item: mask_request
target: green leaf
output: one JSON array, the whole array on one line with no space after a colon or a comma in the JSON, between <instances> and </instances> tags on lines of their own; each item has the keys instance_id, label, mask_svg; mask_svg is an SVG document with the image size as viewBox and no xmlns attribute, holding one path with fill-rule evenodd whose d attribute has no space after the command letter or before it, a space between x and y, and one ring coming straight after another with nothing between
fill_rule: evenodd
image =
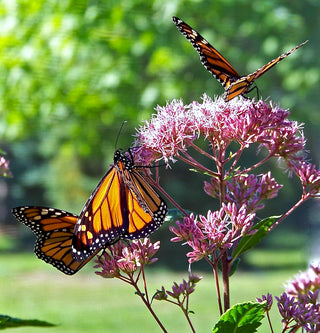
<instances>
[{"instance_id":1,"label":"green leaf","mask_svg":"<svg viewBox=\"0 0 320 333\"><path fill-rule=\"evenodd\" d=\"M34 319L28 320L30 319L23 319L15 318L5 315L0 315L0 329L13 328L15 327L30 326L52 327L57 325L44 321L42 321Z\"/></svg>"},{"instance_id":2,"label":"green leaf","mask_svg":"<svg viewBox=\"0 0 320 333\"><path fill-rule=\"evenodd\" d=\"M192 172L193 172L204 175L211 177L213 177L213 173L212 175L210 172L198 169L193 168L189 168L189 171Z\"/></svg>"},{"instance_id":3,"label":"green leaf","mask_svg":"<svg viewBox=\"0 0 320 333\"><path fill-rule=\"evenodd\" d=\"M235 273L238 266L240 262L240 258L235 258L237 259L233 260L231 267L229 276L231 276Z\"/></svg>"},{"instance_id":4,"label":"green leaf","mask_svg":"<svg viewBox=\"0 0 320 333\"><path fill-rule=\"evenodd\" d=\"M269 228L281 217L279 216L273 216L265 219L261 221L252 228L251 230L257 230L256 234L244 236L240 241L237 246L234 252L234 256L233 260L242 254L255 246L259 243L260 243L261 239L265 237L268 233Z\"/></svg>"},{"instance_id":5,"label":"green leaf","mask_svg":"<svg viewBox=\"0 0 320 333\"><path fill-rule=\"evenodd\" d=\"M244 302L246 303L237 304L235 305L220 317L220 319L216 324L213 330L213 333L249 333L256 332L256 329L261 325L261 321L264 317L264 303Z\"/></svg>"},{"instance_id":6,"label":"green leaf","mask_svg":"<svg viewBox=\"0 0 320 333\"><path fill-rule=\"evenodd\" d=\"M239 171L241 167L239 166L233 170L229 175L224 178L224 181L234 178L235 176L239 176L243 175L245 176L249 174L245 173L239 173Z\"/></svg>"}]
</instances>

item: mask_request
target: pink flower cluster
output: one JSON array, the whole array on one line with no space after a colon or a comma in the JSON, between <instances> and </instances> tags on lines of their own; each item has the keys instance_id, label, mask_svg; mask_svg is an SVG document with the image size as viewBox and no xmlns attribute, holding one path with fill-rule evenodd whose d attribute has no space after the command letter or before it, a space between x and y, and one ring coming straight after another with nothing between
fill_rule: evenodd
<instances>
[{"instance_id":1,"label":"pink flower cluster","mask_svg":"<svg viewBox=\"0 0 320 333\"><path fill-rule=\"evenodd\" d=\"M118 242L108 247L95 263L97 264L94 268L101 268L102 270L95 273L105 278L121 277L122 272L129 275L135 272L140 267L157 261L157 258L152 258L161 246L159 241L153 244L151 242L148 238L144 239L134 240L128 245L121 241Z\"/></svg>"},{"instance_id":2,"label":"pink flower cluster","mask_svg":"<svg viewBox=\"0 0 320 333\"><path fill-rule=\"evenodd\" d=\"M313 291L320 290L320 264L317 265L310 265L310 268L305 272L301 272L300 274L296 275L294 279L286 285L286 292L291 296L295 296L293 297L298 298L302 295L306 295L309 291Z\"/></svg>"},{"instance_id":3,"label":"pink flower cluster","mask_svg":"<svg viewBox=\"0 0 320 333\"><path fill-rule=\"evenodd\" d=\"M287 293L283 293L280 297L274 297L277 299L279 312L283 318L282 321L285 328L292 329L291 332L295 332L299 328L304 328L308 332L317 333L320 329L320 305L318 300L319 298L319 289L314 292L309 291L308 293L303 295L297 300L294 296L290 297Z\"/></svg>"},{"instance_id":4,"label":"pink flower cluster","mask_svg":"<svg viewBox=\"0 0 320 333\"><path fill-rule=\"evenodd\" d=\"M282 187L282 185L278 184L275 179L271 176L271 172L266 172L268 173L258 175L250 174L239 174L230 179L225 182L226 190L225 198L229 202L233 202L239 207L245 204L247 211L254 211L262 208L265 206L261 203L263 199L270 199L276 197L279 191ZM206 181L204 183L204 190L208 195L221 200L219 181L213 176L210 183Z\"/></svg>"},{"instance_id":5,"label":"pink flower cluster","mask_svg":"<svg viewBox=\"0 0 320 333\"><path fill-rule=\"evenodd\" d=\"M167 161L169 157L171 158L179 153L179 150L185 150L196 137L197 136L193 128L194 125L192 121L189 117L189 110L183 105L182 100L173 100L173 102L163 107L158 106L156 109L158 113L152 118L150 122L146 122L145 126L141 127L138 133L138 146L142 144L144 152L150 150L156 154L161 155Z\"/></svg>"},{"instance_id":6,"label":"pink flower cluster","mask_svg":"<svg viewBox=\"0 0 320 333\"><path fill-rule=\"evenodd\" d=\"M201 135L210 142L213 149L222 149L228 146L233 140L244 146L254 143L258 143L262 146L266 147L270 155L294 159L301 159L298 153L303 150L305 143L301 127L298 123L287 119L289 112L276 106L268 104L261 100L255 103L249 99L239 98L226 102L220 97L213 100L204 94L202 103L194 102L185 106L181 100L174 100L163 107L156 107L157 114L153 115L152 119L139 129L138 134L137 146L141 146L153 152L155 156L162 156L167 162L186 150Z\"/></svg>"},{"instance_id":7,"label":"pink flower cluster","mask_svg":"<svg viewBox=\"0 0 320 333\"><path fill-rule=\"evenodd\" d=\"M169 296L175 299L179 300L181 298L179 297L184 297L188 296L192 293L194 292L196 283L198 283L201 279L202 278L194 274L190 274L187 282L184 278L181 284L174 282L173 287L172 285L172 290L166 290L164 286L162 286L161 290L157 290L157 292L155 296L154 295L154 299L159 300L167 300Z\"/></svg>"},{"instance_id":8,"label":"pink flower cluster","mask_svg":"<svg viewBox=\"0 0 320 333\"><path fill-rule=\"evenodd\" d=\"M320 191L320 170L317 169L316 166L310 163L303 161L294 161L290 163L289 162L289 167L293 170L300 180L302 185L304 195L308 195L313 197L318 196L318 195Z\"/></svg>"},{"instance_id":9,"label":"pink flower cluster","mask_svg":"<svg viewBox=\"0 0 320 333\"><path fill-rule=\"evenodd\" d=\"M220 210L214 212L208 211L207 216L200 215L198 219L192 214L184 218L183 223L177 221L177 227L170 227L170 230L177 236L171 239L173 242L184 241L194 250L188 253L187 255L189 263L193 263L211 255L215 256L216 251L220 251L220 255L232 247L233 244L241 237L248 234L253 225L253 221L255 217L255 213L248 213L245 205L238 208L235 203L230 203L226 205L224 203Z\"/></svg>"},{"instance_id":10,"label":"pink flower cluster","mask_svg":"<svg viewBox=\"0 0 320 333\"><path fill-rule=\"evenodd\" d=\"M300 273L287 285L286 290L280 297L276 297L279 312L282 317L283 328L282 332L288 331L292 332L296 332L299 328L303 328L307 332L315 333L320 331L320 305L319 301L320 291L320 265L311 265L308 271ZM266 301L266 311L269 311L272 305L272 297L269 293L267 296L262 295L262 298L257 298L258 302Z\"/></svg>"}]
</instances>

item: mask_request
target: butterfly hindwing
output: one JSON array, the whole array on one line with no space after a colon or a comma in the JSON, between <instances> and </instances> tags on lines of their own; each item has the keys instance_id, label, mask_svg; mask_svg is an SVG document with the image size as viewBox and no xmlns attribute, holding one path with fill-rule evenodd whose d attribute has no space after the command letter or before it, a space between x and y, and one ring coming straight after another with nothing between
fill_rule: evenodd
<instances>
[{"instance_id":1,"label":"butterfly hindwing","mask_svg":"<svg viewBox=\"0 0 320 333\"><path fill-rule=\"evenodd\" d=\"M199 53L201 62L206 69L220 82L225 89L225 93L223 95L224 101L229 101L238 95L242 95L248 93L252 84L253 84L255 80L293 52L308 42L304 42L285 53L274 59L253 73L245 76L241 77L228 61L205 39L200 34L179 18L173 16L173 21L179 30L191 43L197 52Z\"/></svg>"},{"instance_id":2,"label":"butterfly hindwing","mask_svg":"<svg viewBox=\"0 0 320 333\"><path fill-rule=\"evenodd\" d=\"M14 208L12 210L13 215L21 222L31 229L37 238L34 251L38 258L45 261L64 273L70 275L74 274L84 266L96 253L94 253L85 260L81 262L78 262L73 259L71 252L72 238L75 225L78 219L78 216L65 211L53 208L33 206L23 206Z\"/></svg>"},{"instance_id":3,"label":"butterfly hindwing","mask_svg":"<svg viewBox=\"0 0 320 333\"><path fill-rule=\"evenodd\" d=\"M147 183L139 172L133 169L127 176L130 186L127 187L127 200L129 211L129 228L121 237L131 239L146 237L152 232L160 227L164 220L167 212L167 207L164 201L155 191L150 184Z\"/></svg>"},{"instance_id":4,"label":"butterfly hindwing","mask_svg":"<svg viewBox=\"0 0 320 333\"><path fill-rule=\"evenodd\" d=\"M114 164L99 183L88 200L79 216L74 232L72 247L73 256L75 260L83 260L92 254L93 252L103 248L117 241L121 238L133 239L145 237L158 228L163 222L167 211L167 207L164 201L155 191L152 186L145 181L143 176L136 170L131 159L119 151L116 151L114 157Z\"/></svg>"}]
</instances>

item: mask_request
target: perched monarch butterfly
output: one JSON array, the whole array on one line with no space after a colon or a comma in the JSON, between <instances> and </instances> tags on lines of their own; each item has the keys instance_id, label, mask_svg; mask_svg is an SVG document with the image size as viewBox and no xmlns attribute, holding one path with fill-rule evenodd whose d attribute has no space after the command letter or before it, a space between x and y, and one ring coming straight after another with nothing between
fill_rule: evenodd
<instances>
[{"instance_id":1,"label":"perched monarch butterfly","mask_svg":"<svg viewBox=\"0 0 320 333\"><path fill-rule=\"evenodd\" d=\"M99 183L89 198L81 212L75 227L72 245L72 254L74 259L80 261L84 260L100 249L104 248L122 238L129 239L133 239L145 237L158 228L164 221L167 211L167 207L165 201L157 194L153 188L136 169L138 167L134 165L132 155L131 159L123 153L117 150L114 155L114 164L109 170Z\"/></svg>"},{"instance_id":2,"label":"perched monarch butterfly","mask_svg":"<svg viewBox=\"0 0 320 333\"><path fill-rule=\"evenodd\" d=\"M253 73L241 77L228 61L205 39L200 34L179 18L173 17L173 22L184 36L189 40L197 52L199 53L201 62L206 69L221 83L225 90L223 97L225 101L229 101L235 97L250 92L250 88L254 81L275 65L299 48L308 42L308 40L304 42L285 53L274 59Z\"/></svg>"},{"instance_id":3,"label":"perched monarch butterfly","mask_svg":"<svg viewBox=\"0 0 320 333\"><path fill-rule=\"evenodd\" d=\"M92 255L82 262L77 262L72 258L71 247L74 227L78 219L78 216L68 212L57 209L51 208L32 206L15 207L12 210L13 215L21 222L30 228L37 237L34 251L38 258L52 265L65 274L72 275L82 268L99 251L92 253Z\"/></svg>"}]
</instances>

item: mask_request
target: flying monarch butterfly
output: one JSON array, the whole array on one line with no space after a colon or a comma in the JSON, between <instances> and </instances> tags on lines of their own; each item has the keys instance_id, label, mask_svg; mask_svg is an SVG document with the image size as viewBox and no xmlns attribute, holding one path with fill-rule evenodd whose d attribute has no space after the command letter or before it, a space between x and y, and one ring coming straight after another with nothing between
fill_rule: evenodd
<instances>
[{"instance_id":1,"label":"flying monarch butterfly","mask_svg":"<svg viewBox=\"0 0 320 333\"><path fill-rule=\"evenodd\" d=\"M71 247L74 227L78 219L78 216L68 212L53 208L30 206L15 207L12 210L13 215L21 222L30 228L37 237L34 251L38 258L52 265L64 273L69 275L73 275L79 270L100 251L93 252L92 255L82 262L78 262L73 259L71 251Z\"/></svg>"},{"instance_id":2,"label":"flying monarch butterfly","mask_svg":"<svg viewBox=\"0 0 320 333\"><path fill-rule=\"evenodd\" d=\"M100 249L104 248L122 238L127 239L133 239L145 237L158 228L164 221L167 211L167 206L164 200L157 194L153 188L137 170L138 166L134 165L132 156L130 158L118 150L114 153L114 164L105 175L99 183L89 198L81 212L75 227L72 244L72 254L74 259L80 261L84 260Z\"/></svg>"},{"instance_id":3,"label":"flying monarch butterfly","mask_svg":"<svg viewBox=\"0 0 320 333\"><path fill-rule=\"evenodd\" d=\"M223 97L225 101L229 101L235 97L250 92L250 88L254 81L275 65L299 48L308 42L308 40L304 42L269 62L265 65L253 73L241 77L228 61L205 39L200 34L179 18L173 17L173 22L184 36L188 39L200 56L201 63L222 85L225 90Z\"/></svg>"}]
</instances>

